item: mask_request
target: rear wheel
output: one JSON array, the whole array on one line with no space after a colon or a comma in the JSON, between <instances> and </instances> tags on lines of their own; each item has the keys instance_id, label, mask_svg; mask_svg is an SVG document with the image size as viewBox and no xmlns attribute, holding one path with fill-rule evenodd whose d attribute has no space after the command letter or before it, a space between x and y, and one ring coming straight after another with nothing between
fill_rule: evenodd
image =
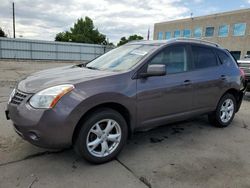
<instances>
[{"instance_id":1,"label":"rear wheel","mask_svg":"<svg viewBox=\"0 0 250 188\"><path fill-rule=\"evenodd\" d=\"M220 128L226 127L231 123L234 117L236 109L236 102L235 97L231 94L227 93L221 98L217 106L216 111L211 114L208 116L210 123L218 127L222 127Z\"/></svg>"},{"instance_id":2,"label":"rear wheel","mask_svg":"<svg viewBox=\"0 0 250 188\"><path fill-rule=\"evenodd\" d=\"M94 163L103 163L111 160L118 155L122 148L126 143L128 131L126 122L120 113L111 109L104 108L99 110L95 112L91 115L87 119L83 124L75 144L74 147L77 153L88 161Z\"/></svg>"}]
</instances>

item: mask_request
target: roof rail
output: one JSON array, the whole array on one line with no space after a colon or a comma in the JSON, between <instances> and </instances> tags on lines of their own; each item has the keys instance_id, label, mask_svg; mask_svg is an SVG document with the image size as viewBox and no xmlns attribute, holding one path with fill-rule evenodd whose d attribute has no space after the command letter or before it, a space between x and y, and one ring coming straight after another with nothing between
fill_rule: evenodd
<instances>
[{"instance_id":1,"label":"roof rail","mask_svg":"<svg viewBox=\"0 0 250 188\"><path fill-rule=\"evenodd\" d=\"M197 42L203 44L208 44L212 45L216 47L220 47L220 45L214 42L209 41L201 39L191 38L179 37L181 38L177 38L173 39L174 41L183 40L192 41Z\"/></svg>"}]
</instances>

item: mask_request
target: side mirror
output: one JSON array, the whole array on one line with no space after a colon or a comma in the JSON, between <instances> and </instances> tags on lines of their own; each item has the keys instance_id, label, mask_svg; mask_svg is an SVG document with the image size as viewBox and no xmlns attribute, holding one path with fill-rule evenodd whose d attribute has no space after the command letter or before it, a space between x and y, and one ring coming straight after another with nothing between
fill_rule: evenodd
<instances>
[{"instance_id":1,"label":"side mirror","mask_svg":"<svg viewBox=\"0 0 250 188\"><path fill-rule=\"evenodd\" d=\"M147 72L146 73L142 73L141 72L140 77L144 77L157 76L161 76L166 75L166 65L162 64L151 64L153 65L148 65L147 70Z\"/></svg>"}]
</instances>

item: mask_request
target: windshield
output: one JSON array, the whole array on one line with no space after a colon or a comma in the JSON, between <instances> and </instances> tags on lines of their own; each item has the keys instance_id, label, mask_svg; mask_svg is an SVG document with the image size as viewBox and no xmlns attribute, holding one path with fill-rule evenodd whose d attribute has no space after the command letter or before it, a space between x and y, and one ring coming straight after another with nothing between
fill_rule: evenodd
<instances>
[{"instance_id":1,"label":"windshield","mask_svg":"<svg viewBox=\"0 0 250 188\"><path fill-rule=\"evenodd\" d=\"M125 71L130 69L134 66L144 57L151 51L157 47L154 45L145 45L139 44L141 45L125 45L112 50L88 63L86 67L92 69L104 70L119 71Z\"/></svg>"}]
</instances>

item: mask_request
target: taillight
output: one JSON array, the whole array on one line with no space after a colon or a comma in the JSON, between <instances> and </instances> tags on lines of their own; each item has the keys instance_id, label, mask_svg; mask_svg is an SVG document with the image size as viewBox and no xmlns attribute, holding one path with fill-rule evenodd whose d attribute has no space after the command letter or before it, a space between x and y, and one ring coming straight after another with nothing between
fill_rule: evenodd
<instances>
[{"instance_id":1,"label":"taillight","mask_svg":"<svg viewBox=\"0 0 250 188\"><path fill-rule=\"evenodd\" d=\"M242 77L242 78L246 79L246 76L244 70L240 68L240 73Z\"/></svg>"}]
</instances>

